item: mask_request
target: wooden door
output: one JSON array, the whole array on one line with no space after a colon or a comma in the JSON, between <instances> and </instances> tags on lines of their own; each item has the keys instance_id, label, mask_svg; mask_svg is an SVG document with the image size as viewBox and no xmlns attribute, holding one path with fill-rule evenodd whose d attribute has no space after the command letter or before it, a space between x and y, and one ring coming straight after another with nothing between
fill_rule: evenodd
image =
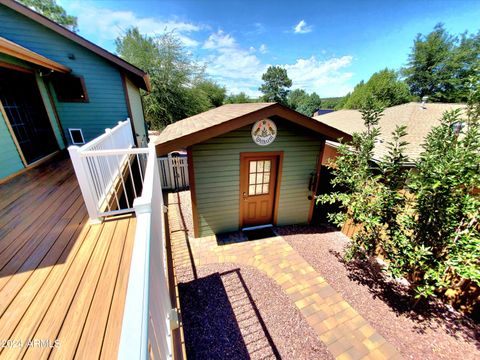
<instances>
[{"instance_id":1,"label":"wooden door","mask_svg":"<svg viewBox=\"0 0 480 360\"><path fill-rule=\"evenodd\" d=\"M0 68L0 101L3 106L8 121L27 164L31 163L59 149L58 145L38 88L34 73L25 73L8 69Z\"/></svg>"},{"instance_id":2,"label":"wooden door","mask_svg":"<svg viewBox=\"0 0 480 360\"><path fill-rule=\"evenodd\" d=\"M242 154L240 168L240 199L241 203L240 208L240 224L242 228L269 224L273 224L274 220L274 214L277 186L277 176L279 159L278 155L271 155L265 153L261 155L248 155Z\"/></svg>"}]
</instances>

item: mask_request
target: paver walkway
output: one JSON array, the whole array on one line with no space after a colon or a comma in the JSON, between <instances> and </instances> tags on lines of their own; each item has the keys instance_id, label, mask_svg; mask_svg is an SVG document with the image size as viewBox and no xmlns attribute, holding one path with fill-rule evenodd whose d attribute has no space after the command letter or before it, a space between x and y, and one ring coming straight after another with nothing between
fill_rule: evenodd
<instances>
[{"instance_id":1,"label":"paver walkway","mask_svg":"<svg viewBox=\"0 0 480 360\"><path fill-rule=\"evenodd\" d=\"M278 283L307 320L334 357L338 359L401 359L399 353L362 317L287 243L279 236L266 239L226 245L218 245L215 236L205 237L197 239L188 239L185 226L180 215L180 210L177 198L169 195L169 206L168 217L174 268L189 266L195 267L208 264L221 263L236 263L252 266L262 271Z\"/></svg>"}]
</instances>

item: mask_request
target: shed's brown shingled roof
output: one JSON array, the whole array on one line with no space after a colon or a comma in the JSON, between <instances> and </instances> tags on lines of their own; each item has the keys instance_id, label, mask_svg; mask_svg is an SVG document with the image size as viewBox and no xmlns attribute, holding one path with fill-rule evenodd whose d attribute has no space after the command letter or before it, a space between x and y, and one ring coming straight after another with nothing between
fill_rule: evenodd
<instances>
[{"instance_id":1,"label":"shed's brown shingled roof","mask_svg":"<svg viewBox=\"0 0 480 360\"><path fill-rule=\"evenodd\" d=\"M466 106L462 104L430 103L425 104L425 108L419 103L412 102L396 106L385 109L384 114L379 121L379 125L381 129L381 142L377 144L374 153L374 159L381 159L387 152L387 144L392 138L391 134L397 125L406 125L408 134L404 139L409 143L406 149L406 153L410 161L418 159L419 155L423 150L422 145L431 128L439 124L444 112L451 109L465 108ZM341 110L314 117L313 118L325 124L345 132L351 135L355 132L360 132L365 130L361 114L358 110Z\"/></svg>"},{"instance_id":2,"label":"shed's brown shingled roof","mask_svg":"<svg viewBox=\"0 0 480 360\"><path fill-rule=\"evenodd\" d=\"M236 129L253 123L258 120L274 116L278 116L311 130L322 135L326 139L331 140L335 140L342 137L348 140L350 136L342 131L316 121L312 118L301 114L277 103L246 103L244 104L227 104L193 116L176 122L167 126L155 140L157 154L161 155L171 151L180 149Z\"/></svg>"},{"instance_id":3,"label":"shed's brown shingled roof","mask_svg":"<svg viewBox=\"0 0 480 360\"><path fill-rule=\"evenodd\" d=\"M167 126L161 133L159 138L159 142L167 142L199 131L231 120L238 117L243 116L250 113L270 106L276 103L247 103L243 104L227 104L207 111L181 120Z\"/></svg>"}]
</instances>

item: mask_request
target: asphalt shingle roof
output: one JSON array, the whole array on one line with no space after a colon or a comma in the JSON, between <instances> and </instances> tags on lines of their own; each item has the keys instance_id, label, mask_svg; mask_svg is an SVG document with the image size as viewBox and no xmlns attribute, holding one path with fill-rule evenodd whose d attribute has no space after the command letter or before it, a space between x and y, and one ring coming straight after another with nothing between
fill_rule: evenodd
<instances>
[{"instance_id":1,"label":"asphalt shingle roof","mask_svg":"<svg viewBox=\"0 0 480 360\"><path fill-rule=\"evenodd\" d=\"M422 145L431 128L439 124L443 114L445 111L459 108L463 109L467 106L463 104L429 103L425 104L424 109L420 103L412 102L396 106L385 109L384 113L379 122L381 130L380 142L376 146L374 153L374 159L381 159L387 152L387 144L392 138L391 134L397 125L406 125L408 134L404 139L409 143L406 149L406 153L410 161L417 159L423 150ZM351 135L355 132L360 132L365 130L361 114L358 110L340 110L330 113L314 117L314 119Z\"/></svg>"},{"instance_id":2,"label":"asphalt shingle roof","mask_svg":"<svg viewBox=\"0 0 480 360\"><path fill-rule=\"evenodd\" d=\"M243 104L227 104L204 112L181 120L167 126L161 133L159 137L159 142L166 142L174 140L220 124L261 109L274 105L276 103L247 103Z\"/></svg>"},{"instance_id":3,"label":"asphalt shingle roof","mask_svg":"<svg viewBox=\"0 0 480 360\"><path fill-rule=\"evenodd\" d=\"M158 156L171 151L178 150L220 135L251 124L258 120L275 116L279 117L297 124L306 128L318 134L328 140L335 140L339 138L350 138L350 135L337 129L317 121L311 117L306 116L278 103L247 103L243 104L227 104L193 116L176 122L166 127L154 140Z\"/></svg>"}]
</instances>

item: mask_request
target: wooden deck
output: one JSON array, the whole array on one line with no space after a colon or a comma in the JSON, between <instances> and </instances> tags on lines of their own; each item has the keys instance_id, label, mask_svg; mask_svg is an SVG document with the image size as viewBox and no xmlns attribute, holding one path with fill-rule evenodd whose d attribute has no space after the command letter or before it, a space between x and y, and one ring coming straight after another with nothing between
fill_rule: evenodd
<instances>
[{"instance_id":1,"label":"wooden deck","mask_svg":"<svg viewBox=\"0 0 480 360\"><path fill-rule=\"evenodd\" d=\"M47 163L29 171L0 186L0 342L0 358L12 358L37 359L51 357L65 359L77 358L88 359L104 358L112 359L117 357L118 346L135 229L135 218L129 215L108 220L99 225L88 225L86 210L69 158L63 155Z\"/></svg>"}]
</instances>

